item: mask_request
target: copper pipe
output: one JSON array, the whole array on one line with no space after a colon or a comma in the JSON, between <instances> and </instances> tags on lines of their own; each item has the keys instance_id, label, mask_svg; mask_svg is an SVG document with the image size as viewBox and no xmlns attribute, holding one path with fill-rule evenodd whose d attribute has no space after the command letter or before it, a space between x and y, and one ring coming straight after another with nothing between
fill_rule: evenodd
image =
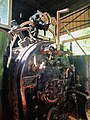
<instances>
[{"instance_id":1,"label":"copper pipe","mask_svg":"<svg viewBox=\"0 0 90 120\"><path fill-rule=\"evenodd\" d=\"M20 27L22 27L26 25L31 24L33 27L34 25L34 21L33 23L30 19L29 21L26 21L21 24L20 23Z\"/></svg>"},{"instance_id":2,"label":"copper pipe","mask_svg":"<svg viewBox=\"0 0 90 120\"><path fill-rule=\"evenodd\" d=\"M56 37L52 29L48 28L48 29L53 35L53 37L56 43Z\"/></svg>"},{"instance_id":3,"label":"copper pipe","mask_svg":"<svg viewBox=\"0 0 90 120\"><path fill-rule=\"evenodd\" d=\"M19 28L15 30L13 30L13 32L14 34L20 32L29 30L29 27L21 27L23 28Z\"/></svg>"}]
</instances>

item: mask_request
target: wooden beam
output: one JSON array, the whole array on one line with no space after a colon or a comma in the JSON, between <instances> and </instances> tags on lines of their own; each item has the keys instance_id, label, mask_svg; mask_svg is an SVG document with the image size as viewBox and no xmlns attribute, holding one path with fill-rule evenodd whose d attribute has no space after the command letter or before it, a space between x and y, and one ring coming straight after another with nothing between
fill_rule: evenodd
<instances>
[{"instance_id":1,"label":"wooden beam","mask_svg":"<svg viewBox=\"0 0 90 120\"><path fill-rule=\"evenodd\" d=\"M56 43L57 45L57 49L59 49L60 45L60 27L61 29L60 25L61 25L60 15L63 13L69 12L69 9L67 7L66 9L60 10L57 11L57 39Z\"/></svg>"}]
</instances>

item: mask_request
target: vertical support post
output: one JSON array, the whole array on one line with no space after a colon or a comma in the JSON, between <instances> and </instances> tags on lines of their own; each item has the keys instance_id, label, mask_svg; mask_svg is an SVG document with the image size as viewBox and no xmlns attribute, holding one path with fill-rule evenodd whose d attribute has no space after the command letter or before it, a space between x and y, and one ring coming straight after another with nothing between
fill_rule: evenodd
<instances>
[{"instance_id":1,"label":"vertical support post","mask_svg":"<svg viewBox=\"0 0 90 120\"><path fill-rule=\"evenodd\" d=\"M57 49L61 48L60 47L60 14L58 10L57 13L57 39L56 43L57 45Z\"/></svg>"},{"instance_id":2,"label":"vertical support post","mask_svg":"<svg viewBox=\"0 0 90 120\"><path fill-rule=\"evenodd\" d=\"M86 79L88 80L89 75L88 71L89 69L89 65L87 64L89 64L88 60L88 56L89 55L85 56L86 68Z\"/></svg>"},{"instance_id":3,"label":"vertical support post","mask_svg":"<svg viewBox=\"0 0 90 120\"><path fill-rule=\"evenodd\" d=\"M57 49L60 49L60 23L61 25L60 18L60 14L63 13L69 12L69 9L67 8L62 10L57 11L57 42L56 40Z\"/></svg>"},{"instance_id":4,"label":"vertical support post","mask_svg":"<svg viewBox=\"0 0 90 120\"><path fill-rule=\"evenodd\" d=\"M90 95L90 92L89 83L90 85L89 80L89 56L87 54L85 57L86 68L85 71L85 76L86 78L85 83L85 87L86 89L89 93Z\"/></svg>"}]
</instances>

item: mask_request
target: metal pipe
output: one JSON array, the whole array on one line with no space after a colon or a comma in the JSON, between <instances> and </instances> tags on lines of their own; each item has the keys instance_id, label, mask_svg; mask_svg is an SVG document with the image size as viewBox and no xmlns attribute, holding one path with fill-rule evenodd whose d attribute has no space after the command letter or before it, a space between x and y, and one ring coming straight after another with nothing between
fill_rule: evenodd
<instances>
[{"instance_id":1,"label":"metal pipe","mask_svg":"<svg viewBox=\"0 0 90 120\"><path fill-rule=\"evenodd\" d=\"M53 34L54 42L56 42L56 37L52 29L48 28L49 31Z\"/></svg>"}]
</instances>

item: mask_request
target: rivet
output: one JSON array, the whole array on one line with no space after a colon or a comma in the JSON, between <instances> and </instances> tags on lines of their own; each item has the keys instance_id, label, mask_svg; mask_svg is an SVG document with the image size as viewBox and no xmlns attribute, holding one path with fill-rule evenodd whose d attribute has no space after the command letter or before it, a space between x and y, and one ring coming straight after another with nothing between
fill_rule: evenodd
<instances>
[{"instance_id":1,"label":"rivet","mask_svg":"<svg viewBox=\"0 0 90 120\"><path fill-rule=\"evenodd\" d=\"M33 96L32 99L35 99L35 96Z\"/></svg>"},{"instance_id":2,"label":"rivet","mask_svg":"<svg viewBox=\"0 0 90 120\"><path fill-rule=\"evenodd\" d=\"M46 114L43 114L43 118L46 117Z\"/></svg>"},{"instance_id":3,"label":"rivet","mask_svg":"<svg viewBox=\"0 0 90 120\"><path fill-rule=\"evenodd\" d=\"M56 104L59 106L59 103Z\"/></svg>"},{"instance_id":4,"label":"rivet","mask_svg":"<svg viewBox=\"0 0 90 120\"><path fill-rule=\"evenodd\" d=\"M35 106L35 109L39 108L38 107L38 106L39 105Z\"/></svg>"},{"instance_id":5,"label":"rivet","mask_svg":"<svg viewBox=\"0 0 90 120\"><path fill-rule=\"evenodd\" d=\"M54 98L56 98L56 95L54 95Z\"/></svg>"},{"instance_id":6,"label":"rivet","mask_svg":"<svg viewBox=\"0 0 90 120\"><path fill-rule=\"evenodd\" d=\"M35 120L38 120L38 118L35 118Z\"/></svg>"}]
</instances>

